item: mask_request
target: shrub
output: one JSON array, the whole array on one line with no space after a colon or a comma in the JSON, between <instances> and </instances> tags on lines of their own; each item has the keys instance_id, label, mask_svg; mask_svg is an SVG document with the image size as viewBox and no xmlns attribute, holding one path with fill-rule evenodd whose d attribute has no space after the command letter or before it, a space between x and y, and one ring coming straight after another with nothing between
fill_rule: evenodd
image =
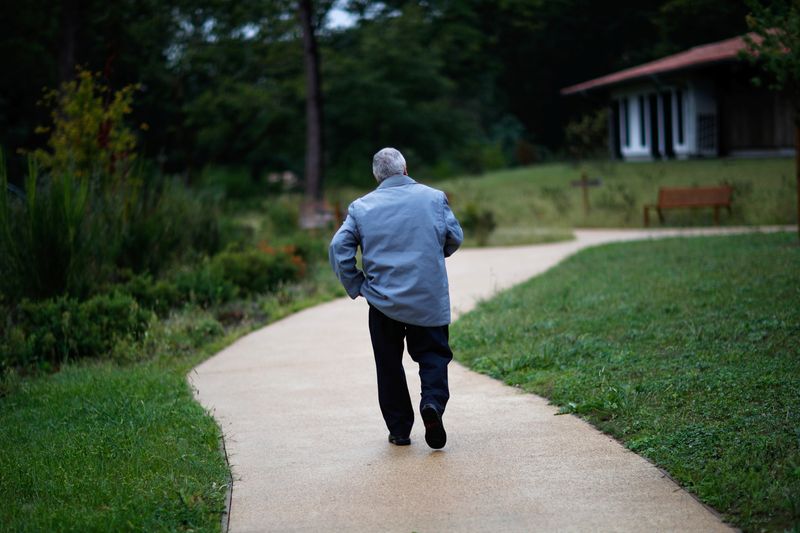
<instances>
[{"instance_id":1,"label":"shrub","mask_svg":"<svg viewBox=\"0 0 800 533\"><path fill-rule=\"evenodd\" d=\"M289 197L283 196L277 198L271 199L265 204L266 218L271 235L287 235L295 232L298 228L299 214L298 204Z\"/></svg>"},{"instance_id":2,"label":"shrub","mask_svg":"<svg viewBox=\"0 0 800 533\"><path fill-rule=\"evenodd\" d=\"M307 265L323 262L327 263L328 253L328 245L331 238L327 235L316 235L306 231L298 231L292 235L278 240L283 244L283 248L290 250L292 254L298 256Z\"/></svg>"},{"instance_id":3,"label":"shrub","mask_svg":"<svg viewBox=\"0 0 800 533\"><path fill-rule=\"evenodd\" d=\"M458 217L461 225L465 232L476 239L477 243L481 246L485 246L488 242L489 237L496 227L494 215L491 210L481 210L475 203L469 203Z\"/></svg>"},{"instance_id":4,"label":"shrub","mask_svg":"<svg viewBox=\"0 0 800 533\"><path fill-rule=\"evenodd\" d=\"M183 267L169 277L176 287L181 302L191 302L206 307L230 301L238 295L239 291L236 285L224 277L224 273L209 261L205 260L197 267Z\"/></svg>"},{"instance_id":5,"label":"shrub","mask_svg":"<svg viewBox=\"0 0 800 533\"><path fill-rule=\"evenodd\" d=\"M217 221L219 213L217 204L209 198L199 197L178 181L162 180L137 190L128 208L128 215L121 229L121 241L117 264L122 267L129 268L136 272L148 272L156 274L177 261L193 254L210 255L218 251L220 243L220 229Z\"/></svg>"},{"instance_id":6,"label":"shrub","mask_svg":"<svg viewBox=\"0 0 800 533\"><path fill-rule=\"evenodd\" d=\"M226 251L215 256L212 261L213 266L222 276L226 280L234 284L246 294L260 293L275 289L282 283L298 280L305 274L305 264L301 258L294 254L294 249L290 247L275 249L263 243L260 248L241 251Z\"/></svg>"},{"instance_id":7,"label":"shrub","mask_svg":"<svg viewBox=\"0 0 800 533\"><path fill-rule=\"evenodd\" d=\"M606 152L608 132L607 128L608 120L608 110L601 108L592 113L585 114L578 119L568 123L565 129L566 144L570 155L576 159L585 159L602 155Z\"/></svg>"},{"instance_id":8,"label":"shrub","mask_svg":"<svg viewBox=\"0 0 800 533\"><path fill-rule=\"evenodd\" d=\"M53 175L73 175L77 178L104 182L116 180L127 173L135 155L136 138L134 133L124 122L125 116L131 113L131 104L136 86L127 86L115 93L100 82L100 75L79 69L75 79L63 83L59 90L46 91L42 102L51 109L52 126L37 128L37 133L48 133L47 150L38 149L32 154L40 164Z\"/></svg>"},{"instance_id":9,"label":"shrub","mask_svg":"<svg viewBox=\"0 0 800 533\"><path fill-rule=\"evenodd\" d=\"M109 353L117 342L140 340L151 323L153 313L140 307L132 296L120 293L115 293L96 296L82 302L72 298L60 297L36 302L22 301L14 313L0 349L0 358L6 366L32 366L55 367L71 359L102 356Z\"/></svg>"},{"instance_id":10,"label":"shrub","mask_svg":"<svg viewBox=\"0 0 800 533\"><path fill-rule=\"evenodd\" d=\"M47 148L34 151L29 159L29 170L22 199L8 196L4 161L0 153L0 289L12 304L24 298L43 299L64 295L82 299L98 291L98 287L114 278L119 268L157 273L170 264L193 254L204 255L218 251L220 243L216 206L189 193L182 184L158 178L146 181L130 173L136 137L123 121L129 113L134 87L113 93L99 83L96 75L80 71L76 80L64 84L59 91L49 91L45 99L52 107L52 127L38 129L49 134Z\"/></svg>"},{"instance_id":11,"label":"shrub","mask_svg":"<svg viewBox=\"0 0 800 533\"><path fill-rule=\"evenodd\" d=\"M12 302L24 297L45 298L67 293L74 295L85 294L94 281L102 277L114 244L109 242L108 227L99 217L89 217L90 187L87 180L77 180L68 174L54 178L40 177L35 161L31 159L25 186L25 199L20 201L8 197L4 162L0 156L0 274L0 288Z\"/></svg>"},{"instance_id":12,"label":"shrub","mask_svg":"<svg viewBox=\"0 0 800 533\"><path fill-rule=\"evenodd\" d=\"M163 316L167 314L170 309L179 305L184 300L183 296L175 283L169 280L162 280L154 281L150 274L134 275L130 280L118 287L120 291L129 294L144 308L155 311L158 315Z\"/></svg>"}]
</instances>

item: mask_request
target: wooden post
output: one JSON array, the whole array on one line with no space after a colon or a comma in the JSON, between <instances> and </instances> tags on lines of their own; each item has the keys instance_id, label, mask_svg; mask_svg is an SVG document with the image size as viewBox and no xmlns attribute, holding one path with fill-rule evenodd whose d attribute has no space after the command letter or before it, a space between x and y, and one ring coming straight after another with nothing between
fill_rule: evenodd
<instances>
[{"instance_id":1,"label":"wooden post","mask_svg":"<svg viewBox=\"0 0 800 533\"><path fill-rule=\"evenodd\" d=\"M583 197L583 201L584 213L588 217L590 209L588 191L589 184L588 183L588 178L585 171L583 171L581 177Z\"/></svg>"}]
</instances>

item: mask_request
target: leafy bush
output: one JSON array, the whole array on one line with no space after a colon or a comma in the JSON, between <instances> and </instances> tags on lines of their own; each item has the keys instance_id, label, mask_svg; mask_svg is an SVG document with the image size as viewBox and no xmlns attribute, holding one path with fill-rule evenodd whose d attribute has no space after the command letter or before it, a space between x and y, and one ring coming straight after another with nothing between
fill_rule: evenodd
<instances>
[{"instance_id":1,"label":"leafy bush","mask_svg":"<svg viewBox=\"0 0 800 533\"><path fill-rule=\"evenodd\" d=\"M110 352L117 342L134 341L142 338L152 321L152 313L140 307L133 297L127 294L115 293L96 296L82 302L72 298L60 297L37 302L23 301L12 314L0 348L0 366L57 366L71 359L102 356Z\"/></svg>"},{"instance_id":2,"label":"leafy bush","mask_svg":"<svg viewBox=\"0 0 800 533\"><path fill-rule=\"evenodd\" d=\"M202 255L214 253L221 247L216 206L189 193L182 184L162 179L144 180L130 172L136 146L135 134L123 121L130 112L135 87L130 86L113 93L98 81L100 76L81 70L75 80L62 84L59 90L45 93L45 102L51 107L52 126L37 130L49 134L45 149L39 149L31 153L23 200L9 198L4 161L0 153L0 289L12 303L25 298L40 299L58 296L87 297L116 276L119 268L156 273L175 261L195 253Z\"/></svg>"},{"instance_id":3,"label":"leafy bush","mask_svg":"<svg viewBox=\"0 0 800 533\"><path fill-rule=\"evenodd\" d=\"M294 233L298 229L299 211L297 203L288 197L285 196L269 200L265 205L266 217L271 235L286 235Z\"/></svg>"},{"instance_id":4,"label":"leafy bush","mask_svg":"<svg viewBox=\"0 0 800 533\"><path fill-rule=\"evenodd\" d=\"M247 294L263 292L275 289L282 283L299 280L305 274L305 263L302 258L296 255L293 247L284 247L277 250L263 243L260 248L237 251L230 250L219 254L212 259L213 268L218 271L225 280L231 282Z\"/></svg>"},{"instance_id":5,"label":"leafy bush","mask_svg":"<svg viewBox=\"0 0 800 533\"><path fill-rule=\"evenodd\" d=\"M225 279L223 272L209 261L205 260L197 267L183 267L171 276L170 279L178 291L180 301L196 303L204 307L230 301L238 295L239 291L235 284L229 280Z\"/></svg>"},{"instance_id":6,"label":"leafy bush","mask_svg":"<svg viewBox=\"0 0 800 533\"><path fill-rule=\"evenodd\" d=\"M114 246L109 242L108 227L100 218L87 216L91 190L87 180L76 180L68 174L52 179L41 179L34 160L30 161L29 173L26 180L24 201L8 197L4 162L0 156L0 276L0 290L13 302L23 297L45 298L67 293L75 295L85 294L93 281L103 276L103 269Z\"/></svg>"},{"instance_id":7,"label":"leafy bush","mask_svg":"<svg viewBox=\"0 0 800 533\"><path fill-rule=\"evenodd\" d=\"M490 210L481 210L475 203L468 203L464 211L459 214L458 218L463 229L469 236L474 237L480 246L485 246L488 242L489 237L496 227L494 213Z\"/></svg>"},{"instance_id":8,"label":"leafy bush","mask_svg":"<svg viewBox=\"0 0 800 533\"><path fill-rule=\"evenodd\" d=\"M129 85L114 93L100 82L100 75L79 69L74 80L63 83L59 89L45 92L43 103L51 108L52 127L37 127L37 133L48 133L47 150L39 149L33 152L34 158L47 170L54 175L72 175L79 179L91 179L95 181L112 181L126 175L135 156L136 138L134 133L124 122L125 116L131 113L133 94L137 87Z\"/></svg>"},{"instance_id":9,"label":"leafy bush","mask_svg":"<svg viewBox=\"0 0 800 533\"><path fill-rule=\"evenodd\" d=\"M586 114L568 123L565 130L565 135L568 151L573 158L580 159L601 156L607 149L607 138L608 110L601 108L592 113Z\"/></svg>"},{"instance_id":10,"label":"leafy bush","mask_svg":"<svg viewBox=\"0 0 800 533\"><path fill-rule=\"evenodd\" d=\"M129 294L144 308L155 311L158 315L163 316L172 308L178 306L184 299L178 287L174 282L167 280L163 280L154 281L150 274L143 274L134 276L127 282L119 286L119 291Z\"/></svg>"},{"instance_id":11,"label":"leafy bush","mask_svg":"<svg viewBox=\"0 0 800 533\"><path fill-rule=\"evenodd\" d=\"M327 265L328 251L328 246L330 239L329 235L317 235L304 231L299 231L288 237L283 238L278 241L283 243L283 248L288 250L293 254L301 258L306 265L323 262Z\"/></svg>"},{"instance_id":12,"label":"leafy bush","mask_svg":"<svg viewBox=\"0 0 800 533\"><path fill-rule=\"evenodd\" d=\"M177 181L163 180L136 191L128 206L128 214L120 230L121 241L116 262L120 267L129 268L136 272L150 272L155 274L177 261L193 254L205 255L215 253L220 248L221 236L218 221L218 207L210 198L197 196Z\"/></svg>"}]
</instances>

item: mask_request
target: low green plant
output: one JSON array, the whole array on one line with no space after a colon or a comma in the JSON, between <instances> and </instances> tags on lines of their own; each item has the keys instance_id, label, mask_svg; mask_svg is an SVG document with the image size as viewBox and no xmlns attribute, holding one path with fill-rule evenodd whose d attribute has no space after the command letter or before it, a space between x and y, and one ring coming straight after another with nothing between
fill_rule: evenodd
<instances>
[{"instance_id":1,"label":"low green plant","mask_svg":"<svg viewBox=\"0 0 800 533\"><path fill-rule=\"evenodd\" d=\"M232 283L245 294L265 292L276 289L280 284L298 280L304 275L306 266L303 260L294 253L294 249L290 247L276 249L263 244L260 248L250 248L238 251L232 250L223 252L214 257L212 261L212 268L219 272L224 279Z\"/></svg>"},{"instance_id":2,"label":"low green plant","mask_svg":"<svg viewBox=\"0 0 800 533\"><path fill-rule=\"evenodd\" d=\"M66 297L61 297L34 302L25 300L13 311L0 344L0 359L5 367L37 367L54 370L68 361L80 358L100 357L109 353L116 343L124 341L137 341L145 334L153 319L152 313L140 307L134 298L127 294L114 293L98 295L84 301Z\"/></svg>"},{"instance_id":3,"label":"low green plant","mask_svg":"<svg viewBox=\"0 0 800 533\"><path fill-rule=\"evenodd\" d=\"M179 294L179 301L194 303L204 307L220 304L231 300L238 296L239 291L235 284L225 278L221 270L213 266L209 260L205 259L198 264L191 266L181 266L167 278L173 283Z\"/></svg>"},{"instance_id":4,"label":"low green plant","mask_svg":"<svg viewBox=\"0 0 800 533\"><path fill-rule=\"evenodd\" d=\"M110 290L129 294L144 308L152 310L160 316L165 316L171 309L189 301L186 293L182 294L175 282L168 279L160 279L156 280L148 273L134 275L124 283L110 286Z\"/></svg>"}]
</instances>

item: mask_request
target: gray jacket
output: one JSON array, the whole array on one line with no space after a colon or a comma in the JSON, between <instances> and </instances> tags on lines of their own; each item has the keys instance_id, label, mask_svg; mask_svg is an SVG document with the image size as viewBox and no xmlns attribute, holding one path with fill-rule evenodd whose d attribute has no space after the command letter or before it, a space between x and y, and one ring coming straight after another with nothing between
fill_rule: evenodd
<instances>
[{"instance_id":1,"label":"gray jacket","mask_svg":"<svg viewBox=\"0 0 800 533\"><path fill-rule=\"evenodd\" d=\"M370 304L389 317L404 323L421 326L442 326L450 323L449 287L444 259L457 250L463 239L463 231L449 206L444 193L416 182L408 176L396 175L383 180L374 191L356 200L349 206L347 218L332 239L329 249L329 257L332 268L351 298L364 296ZM356 251L360 245L362 253L363 272L356 267Z\"/></svg>"}]
</instances>

